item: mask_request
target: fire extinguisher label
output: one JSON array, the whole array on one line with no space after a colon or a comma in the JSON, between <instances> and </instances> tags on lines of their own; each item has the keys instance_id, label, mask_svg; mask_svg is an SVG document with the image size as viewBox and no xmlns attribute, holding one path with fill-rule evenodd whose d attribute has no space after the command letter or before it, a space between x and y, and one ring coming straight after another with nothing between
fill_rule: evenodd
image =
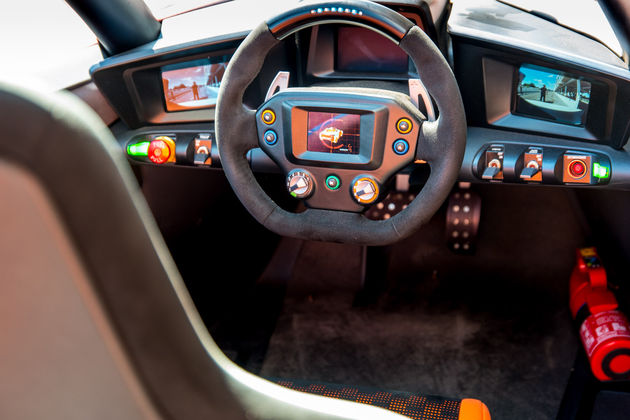
<instances>
[{"instance_id":1,"label":"fire extinguisher label","mask_svg":"<svg viewBox=\"0 0 630 420\"><path fill-rule=\"evenodd\" d=\"M603 343L611 339L624 338L630 338L630 325L625 315L618 311L607 311L591 315L584 321L580 329L580 336L589 357L590 358L598 347Z\"/></svg>"}]
</instances>

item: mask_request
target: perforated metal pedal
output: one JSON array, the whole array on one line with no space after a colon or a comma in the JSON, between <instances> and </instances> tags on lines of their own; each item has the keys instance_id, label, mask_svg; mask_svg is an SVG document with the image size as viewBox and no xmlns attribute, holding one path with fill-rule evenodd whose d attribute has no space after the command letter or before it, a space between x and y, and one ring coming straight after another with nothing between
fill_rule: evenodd
<instances>
[{"instance_id":1,"label":"perforated metal pedal","mask_svg":"<svg viewBox=\"0 0 630 420\"><path fill-rule=\"evenodd\" d=\"M477 236L481 212L481 200L480 196L470 189L470 184L466 183L461 183L451 194L449 198L446 219L446 225L447 245L454 253L470 254L474 253L476 248Z\"/></svg>"},{"instance_id":2,"label":"perforated metal pedal","mask_svg":"<svg viewBox=\"0 0 630 420\"><path fill-rule=\"evenodd\" d=\"M415 197L415 194L404 192L392 192L382 201L369 208L365 214L366 217L372 220L386 220L394 216L407 207Z\"/></svg>"}]
</instances>

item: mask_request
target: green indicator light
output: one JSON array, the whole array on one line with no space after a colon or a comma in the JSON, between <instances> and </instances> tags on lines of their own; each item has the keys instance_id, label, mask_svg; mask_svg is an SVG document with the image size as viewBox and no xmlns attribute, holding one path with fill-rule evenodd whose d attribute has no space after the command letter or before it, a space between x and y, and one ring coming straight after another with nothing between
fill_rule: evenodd
<instances>
[{"instance_id":1,"label":"green indicator light","mask_svg":"<svg viewBox=\"0 0 630 420\"><path fill-rule=\"evenodd\" d=\"M289 194L295 198L297 198L297 194L294 192L292 192Z\"/></svg>"},{"instance_id":2,"label":"green indicator light","mask_svg":"<svg viewBox=\"0 0 630 420\"><path fill-rule=\"evenodd\" d=\"M148 156L148 150L150 143L151 142L141 142L135 144L129 145L127 149L127 153L131 156L144 156L144 157Z\"/></svg>"},{"instance_id":3,"label":"green indicator light","mask_svg":"<svg viewBox=\"0 0 630 420\"><path fill-rule=\"evenodd\" d=\"M333 175L329 175L326 179L326 184L327 188L334 191L335 190L339 189L341 185L341 181L340 180L337 176Z\"/></svg>"},{"instance_id":4,"label":"green indicator light","mask_svg":"<svg viewBox=\"0 0 630 420\"><path fill-rule=\"evenodd\" d=\"M608 167L596 162L596 163L593 164L593 175L598 178L602 179L603 178L608 178L610 175L610 170Z\"/></svg>"}]
</instances>

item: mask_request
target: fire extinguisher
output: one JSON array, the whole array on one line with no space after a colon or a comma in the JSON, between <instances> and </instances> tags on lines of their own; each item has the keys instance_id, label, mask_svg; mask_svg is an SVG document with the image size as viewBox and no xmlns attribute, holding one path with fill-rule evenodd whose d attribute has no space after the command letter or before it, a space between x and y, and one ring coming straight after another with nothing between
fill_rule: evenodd
<instances>
[{"instance_id":1,"label":"fire extinguisher","mask_svg":"<svg viewBox=\"0 0 630 420\"><path fill-rule=\"evenodd\" d=\"M601 263L595 247L577 249L577 263L572 273L570 281L570 307L572 315L579 327L579 334L590 363L591 369L595 377L600 381L623 380L630 380L630 324L626 315L619 311L616 297L608 288L606 272Z\"/></svg>"}]
</instances>

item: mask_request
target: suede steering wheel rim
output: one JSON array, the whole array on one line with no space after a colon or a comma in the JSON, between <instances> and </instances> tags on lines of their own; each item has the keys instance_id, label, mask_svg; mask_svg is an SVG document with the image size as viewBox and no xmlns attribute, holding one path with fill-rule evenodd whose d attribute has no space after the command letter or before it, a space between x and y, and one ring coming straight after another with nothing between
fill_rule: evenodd
<instances>
[{"instance_id":1,"label":"suede steering wheel rim","mask_svg":"<svg viewBox=\"0 0 630 420\"><path fill-rule=\"evenodd\" d=\"M245 39L232 57L224 75L217 102L215 126L219 151L224 172L237 196L249 212L263 225L277 234L303 239L371 245L386 245L407 237L428 221L444 202L457 178L465 150L466 136L466 120L460 92L450 67L431 39L419 28L398 13L384 6L360 0L312 3L300 6L258 25ZM301 29L324 23L342 23L363 26L386 36L408 54L415 64L421 79L437 106L439 117L434 121L422 121L419 131L415 158L425 160L431 168L430 176L420 192L407 208L388 220L379 221L369 220L360 213L321 209L308 209L301 213L292 213L281 208L264 191L255 179L246 156L248 151L259 146L259 135L256 123L256 112L243 104L243 93L259 73L268 52L284 38Z\"/></svg>"}]
</instances>

